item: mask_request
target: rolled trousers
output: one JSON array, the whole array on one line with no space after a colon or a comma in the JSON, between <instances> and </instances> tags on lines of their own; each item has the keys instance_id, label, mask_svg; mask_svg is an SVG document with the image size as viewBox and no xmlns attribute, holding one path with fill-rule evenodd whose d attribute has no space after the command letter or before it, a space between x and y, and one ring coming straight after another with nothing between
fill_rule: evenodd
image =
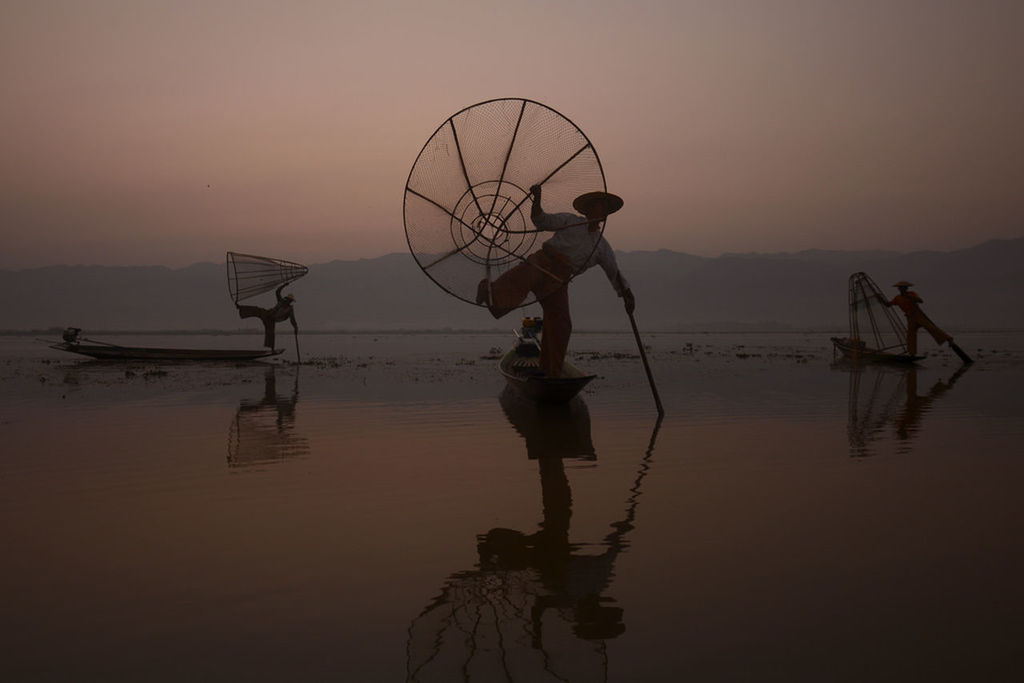
<instances>
[{"instance_id":1,"label":"rolled trousers","mask_svg":"<svg viewBox=\"0 0 1024 683\"><path fill-rule=\"evenodd\" d=\"M264 341L264 346L270 349L274 349L275 332L276 322L268 315L266 310L256 306L238 305L237 307L240 318L258 317L263 323L265 332Z\"/></svg>"},{"instance_id":2,"label":"rolled trousers","mask_svg":"<svg viewBox=\"0 0 1024 683\"><path fill-rule=\"evenodd\" d=\"M571 264L560 254L552 249L543 249L530 255L525 262L514 267L493 281L490 286L491 300L490 311L495 318L500 318L519 306L529 293L533 293L541 304L543 319L543 330L541 338L540 369L552 377L561 376L572 327L568 295L568 283L573 271Z\"/></svg>"},{"instance_id":3,"label":"rolled trousers","mask_svg":"<svg viewBox=\"0 0 1024 683\"><path fill-rule=\"evenodd\" d=\"M922 328L928 331L939 346L953 338L934 323L924 313L918 312L909 316L907 320L907 341L908 353L911 355L917 355L917 337L918 329Z\"/></svg>"}]
</instances>

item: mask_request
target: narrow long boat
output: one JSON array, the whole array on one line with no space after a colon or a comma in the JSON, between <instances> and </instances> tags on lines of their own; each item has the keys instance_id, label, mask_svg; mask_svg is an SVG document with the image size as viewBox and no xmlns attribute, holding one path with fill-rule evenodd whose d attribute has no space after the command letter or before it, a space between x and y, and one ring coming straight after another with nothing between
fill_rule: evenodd
<instances>
[{"instance_id":1,"label":"narrow long boat","mask_svg":"<svg viewBox=\"0 0 1024 683\"><path fill-rule=\"evenodd\" d=\"M567 360L563 364L561 377L549 377L539 369L539 341L537 337L542 321L538 318L524 318L521 332L516 331L517 342L514 347L503 355L499 362L499 370L510 386L527 399L541 403L555 404L568 402L580 392L597 375L587 375Z\"/></svg>"},{"instance_id":2,"label":"narrow long boat","mask_svg":"<svg viewBox=\"0 0 1024 683\"><path fill-rule=\"evenodd\" d=\"M541 403L564 403L569 401L579 393L597 375L587 375L566 360L563 366L562 377L549 377L541 373L539 366L539 356L523 356L514 348L505 354L499 362L499 369L509 385L526 398Z\"/></svg>"},{"instance_id":3,"label":"narrow long boat","mask_svg":"<svg viewBox=\"0 0 1024 683\"><path fill-rule=\"evenodd\" d=\"M911 364L925 357L908 353L889 350L883 350L870 348L862 341L848 338L832 337L831 340L836 351L840 352L845 359L854 362L858 361L903 364Z\"/></svg>"},{"instance_id":4,"label":"narrow long boat","mask_svg":"<svg viewBox=\"0 0 1024 683\"><path fill-rule=\"evenodd\" d=\"M61 342L49 345L51 348L87 356L97 359L106 360L198 361L242 361L253 360L275 356L283 353L283 349L193 349L146 347L131 347L102 343Z\"/></svg>"}]
</instances>

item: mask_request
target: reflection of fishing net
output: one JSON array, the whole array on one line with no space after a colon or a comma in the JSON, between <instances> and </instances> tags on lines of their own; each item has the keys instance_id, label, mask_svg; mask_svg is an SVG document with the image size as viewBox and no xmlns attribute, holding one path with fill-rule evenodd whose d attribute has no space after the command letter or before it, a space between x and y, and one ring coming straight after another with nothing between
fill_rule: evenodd
<instances>
[{"instance_id":1,"label":"reflection of fishing net","mask_svg":"<svg viewBox=\"0 0 1024 683\"><path fill-rule=\"evenodd\" d=\"M235 303L274 289L304 276L309 271L306 266L284 260L231 252L227 252L226 258L228 286L230 295Z\"/></svg>"},{"instance_id":2,"label":"reflection of fishing net","mask_svg":"<svg viewBox=\"0 0 1024 683\"><path fill-rule=\"evenodd\" d=\"M855 366L850 372L848 418L847 431L851 454L856 457L871 455L869 445L883 433L899 410L906 394L906 377L915 369L903 369L895 370L879 365L873 365L869 372L861 366Z\"/></svg>"},{"instance_id":3,"label":"reflection of fishing net","mask_svg":"<svg viewBox=\"0 0 1024 683\"><path fill-rule=\"evenodd\" d=\"M412 167L405 190L404 215L406 237L414 259L432 280L452 295L475 304L477 283L484 278L494 279L538 249L541 242L530 218L532 199L528 189L535 184L543 186L543 206L547 213L570 212L574 198L586 192L606 190L603 171L594 146L576 125L551 108L529 100L510 98L485 101L462 110L445 121L428 140Z\"/></svg>"},{"instance_id":4,"label":"reflection of fishing net","mask_svg":"<svg viewBox=\"0 0 1024 683\"><path fill-rule=\"evenodd\" d=\"M920 431L922 419L932 408L933 403L951 389L970 364L964 364L946 380L936 380L923 394L918 391L918 368L911 366L897 368L876 364L868 367L855 365L850 373L850 386L848 432L851 455L858 457L873 455L879 448L871 445L890 430L896 441L896 453L909 453L914 439Z\"/></svg>"},{"instance_id":5,"label":"reflection of fishing net","mask_svg":"<svg viewBox=\"0 0 1024 683\"><path fill-rule=\"evenodd\" d=\"M409 632L407 660L407 681L574 681L607 681L607 657L605 641L582 639L573 633L573 616L570 608L540 609L538 603L545 591L536 572L528 569L490 571L482 570L464 572L451 576L439 596L412 622Z\"/></svg>"},{"instance_id":6,"label":"reflection of fishing net","mask_svg":"<svg viewBox=\"0 0 1024 683\"><path fill-rule=\"evenodd\" d=\"M866 273L858 272L851 275L849 279L849 306L850 340L861 343L869 350L895 354L907 354L906 338L906 326L898 310L883 304L886 299L879 288Z\"/></svg>"}]
</instances>

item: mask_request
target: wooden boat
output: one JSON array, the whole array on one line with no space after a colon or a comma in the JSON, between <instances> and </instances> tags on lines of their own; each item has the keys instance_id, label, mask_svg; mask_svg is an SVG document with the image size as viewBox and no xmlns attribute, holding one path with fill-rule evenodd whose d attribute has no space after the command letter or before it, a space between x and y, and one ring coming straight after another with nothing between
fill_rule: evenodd
<instances>
[{"instance_id":1,"label":"wooden boat","mask_svg":"<svg viewBox=\"0 0 1024 683\"><path fill-rule=\"evenodd\" d=\"M856 272L849 277L849 317L850 331L848 337L831 337L834 348L844 359L854 362L873 362L907 364L922 360L924 356L909 354L906 342L906 326L901 317L892 310L880 289L865 272Z\"/></svg>"},{"instance_id":2,"label":"wooden boat","mask_svg":"<svg viewBox=\"0 0 1024 683\"><path fill-rule=\"evenodd\" d=\"M925 357L876 349L868 348L864 341L847 338L833 337L831 339L835 349L847 360L853 361L911 364Z\"/></svg>"},{"instance_id":3,"label":"wooden boat","mask_svg":"<svg viewBox=\"0 0 1024 683\"><path fill-rule=\"evenodd\" d=\"M499 370L510 387L526 398L539 403L555 404L568 402L580 392L597 375L586 375L567 360L563 363L562 377L549 377L541 372L539 365L539 344L536 335L541 320L534 318L524 319L523 333L516 333L518 343L499 360Z\"/></svg>"},{"instance_id":4,"label":"wooden boat","mask_svg":"<svg viewBox=\"0 0 1024 683\"><path fill-rule=\"evenodd\" d=\"M140 360L163 361L245 361L265 358L281 354L284 349L190 349L143 347L129 347L104 343L64 342L51 344L50 348L79 354L102 360Z\"/></svg>"}]
</instances>

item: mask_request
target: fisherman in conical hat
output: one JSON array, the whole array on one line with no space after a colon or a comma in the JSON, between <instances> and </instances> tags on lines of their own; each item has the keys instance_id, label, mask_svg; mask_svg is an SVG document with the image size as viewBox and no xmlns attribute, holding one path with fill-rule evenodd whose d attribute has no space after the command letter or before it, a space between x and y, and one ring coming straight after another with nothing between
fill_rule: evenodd
<instances>
[{"instance_id":1,"label":"fisherman in conical hat","mask_svg":"<svg viewBox=\"0 0 1024 683\"><path fill-rule=\"evenodd\" d=\"M263 322L265 333L264 344L268 349L274 350L275 331L276 323L288 320L297 334L297 325L294 310L295 297L290 293L282 297L281 292L288 283L279 286L275 292L277 302L273 307L266 309L257 306L243 305L236 304L240 318L258 317Z\"/></svg>"},{"instance_id":2,"label":"fisherman in conical hat","mask_svg":"<svg viewBox=\"0 0 1024 683\"><path fill-rule=\"evenodd\" d=\"M918 306L924 301L915 291L909 290L914 284L906 280L901 280L892 285L900 291L891 301L881 300L887 307L898 306L905 314L907 321L907 349L910 356L917 356L917 334L919 328L924 328L929 332L937 344L948 343L959 354L963 354L953 342L953 337L938 327ZM961 355L965 362L970 362L965 356Z\"/></svg>"},{"instance_id":3,"label":"fisherman in conical hat","mask_svg":"<svg viewBox=\"0 0 1024 683\"><path fill-rule=\"evenodd\" d=\"M500 318L520 305L530 292L534 293L542 308L544 331L541 339L540 368L548 377L560 377L572 328L568 296L568 283L572 276L596 265L600 265L630 314L635 308L635 298L627 282L619 270L613 250L599 229L608 215L617 211L624 205L619 196L605 192L589 192L576 197L572 206L581 216L571 212L550 214L544 212L541 205L541 185L535 185L529 189L533 197L531 219L537 229L554 233L539 250L492 282L484 278L478 285L476 303L487 305L494 318Z\"/></svg>"}]
</instances>

